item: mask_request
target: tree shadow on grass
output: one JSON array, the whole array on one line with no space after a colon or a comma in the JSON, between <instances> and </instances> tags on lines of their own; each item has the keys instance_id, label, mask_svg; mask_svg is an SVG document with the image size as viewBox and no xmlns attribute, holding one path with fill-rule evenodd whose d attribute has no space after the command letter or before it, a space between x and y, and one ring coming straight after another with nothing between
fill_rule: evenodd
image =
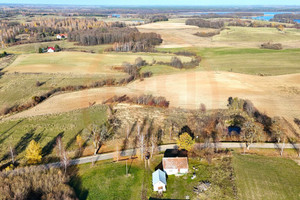
<instances>
[{"instance_id":1,"label":"tree shadow on grass","mask_svg":"<svg viewBox=\"0 0 300 200\"><path fill-rule=\"evenodd\" d=\"M45 157L50 154L51 154L55 146L57 138L60 137L62 138L64 136L64 132L60 132L60 133L45 145L42 149L42 157L43 157L45 162L56 161L56 157L50 158L50 157L46 159Z\"/></svg>"},{"instance_id":2,"label":"tree shadow on grass","mask_svg":"<svg viewBox=\"0 0 300 200\"><path fill-rule=\"evenodd\" d=\"M75 133L75 136L69 140L66 146L66 148L68 151L72 144L74 144L76 142L76 138L79 134L80 136L83 130L82 128L76 135Z\"/></svg>"},{"instance_id":3,"label":"tree shadow on grass","mask_svg":"<svg viewBox=\"0 0 300 200\"><path fill-rule=\"evenodd\" d=\"M35 129L33 129L31 130L20 138L19 142L15 145L14 150L15 150L15 154L17 155L24 151L27 147L29 143L32 139L34 134ZM9 153L7 153L1 158L0 162L1 162L9 158Z\"/></svg>"},{"instance_id":4,"label":"tree shadow on grass","mask_svg":"<svg viewBox=\"0 0 300 200\"><path fill-rule=\"evenodd\" d=\"M9 128L1 133L0 134L0 145L8 138L12 135L13 132L12 132L7 135L5 134L7 133L20 124L23 120L19 120L16 124L13 125Z\"/></svg>"},{"instance_id":5,"label":"tree shadow on grass","mask_svg":"<svg viewBox=\"0 0 300 200\"><path fill-rule=\"evenodd\" d=\"M83 188L81 177L79 175L79 170L78 166L74 165L75 166L71 166L68 168L68 172L71 178L68 184L73 188L79 200L86 200L88 196L88 190Z\"/></svg>"}]
</instances>

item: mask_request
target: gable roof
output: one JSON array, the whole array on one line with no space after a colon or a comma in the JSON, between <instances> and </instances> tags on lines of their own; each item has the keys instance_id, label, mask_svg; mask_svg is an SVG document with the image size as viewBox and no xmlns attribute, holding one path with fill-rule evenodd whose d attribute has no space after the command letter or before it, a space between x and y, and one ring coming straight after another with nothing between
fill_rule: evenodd
<instances>
[{"instance_id":1,"label":"gable roof","mask_svg":"<svg viewBox=\"0 0 300 200\"><path fill-rule=\"evenodd\" d=\"M55 51L55 48L53 47L48 47L47 50L51 50L50 49L54 51Z\"/></svg>"},{"instance_id":2,"label":"gable roof","mask_svg":"<svg viewBox=\"0 0 300 200\"><path fill-rule=\"evenodd\" d=\"M169 157L165 158L164 156L163 161L163 168L166 169L188 169L188 161L187 157L179 157L173 158L171 157L167 158Z\"/></svg>"},{"instance_id":3,"label":"gable roof","mask_svg":"<svg viewBox=\"0 0 300 200\"><path fill-rule=\"evenodd\" d=\"M152 184L154 185L159 182L161 182L165 184L165 185L167 184L166 179L166 175L164 171L163 173L163 171L159 169L157 170L156 171L152 173Z\"/></svg>"}]
</instances>

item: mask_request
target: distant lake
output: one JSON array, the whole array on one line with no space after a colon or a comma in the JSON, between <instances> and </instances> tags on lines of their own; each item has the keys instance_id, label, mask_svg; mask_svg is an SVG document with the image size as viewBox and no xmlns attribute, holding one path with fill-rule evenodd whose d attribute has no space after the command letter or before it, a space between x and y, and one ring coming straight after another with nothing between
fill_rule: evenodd
<instances>
[{"instance_id":1,"label":"distant lake","mask_svg":"<svg viewBox=\"0 0 300 200\"><path fill-rule=\"evenodd\" d=\"M291 13L289 12L264 12L264 16L256 16L252 17L252 19L265 21L269 21L274 18L274 15L278 14L282 14Z\"/></svg>"},{"instance_id":2,"label":"distant lake","mask_svg":"<svg viewBox=\"0 0 300 200\"><path fill-rule=\"evenodd\" d=\"M300 19L295 19L294 21L298 23L300 23Z\"/></svg>"},{"instance_id":3,"label":"distant lake","mask_svg":"<svg viewBox=\"0 0 300 200\"><path fill-rule=\"evenodd\" d=\"M292 12L260 12L264 14L263 16L253 16L252 19L265 21L269 21L274 18L275 15L278 14L288 14ZM194 16L199 15L216 14L222 15L227 14L236 13L234 12L185 12L180 14ZM296 21L294 22L300 23L300 19L297 19L293 21ZM247 17L242 17L245 18Z\"/></svg>"},{"instance_id":4,"label":"distant lake","mask_svg":"<svg viewBox=\"0 0 300 200\"><path fill-rule=\"evenodd\" d=\"M187 15L192 15L190 16L196 15L200 15L215 14L221 14L219 15L232 13L234 12L185 12L180 14Z\"/></svg>"}]
</instances>

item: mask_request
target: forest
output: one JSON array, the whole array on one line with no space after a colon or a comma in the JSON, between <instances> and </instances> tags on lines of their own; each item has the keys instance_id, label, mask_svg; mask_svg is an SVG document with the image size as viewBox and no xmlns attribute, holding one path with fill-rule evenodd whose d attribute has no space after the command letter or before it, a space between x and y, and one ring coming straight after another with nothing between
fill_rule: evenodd
<instances>
[{"instance_id":1,"label":"forest","mask_svg":"<svg viewBox=\"0 0 300 200\"><path fill-rule=\"evenodd\" d=\"M77 42L81 45L86 45L91 46L89 45L110 44L115 44L111 50L116 51L120 51L124 52L131 51L137 52L144 51L150 51L155 45L159 45L162 41L160 35L155 33L140 33L137 28L121 27L109 27L105 28L91 29L85 30L73 31L69 32L68 40L72 42Z\"/></svg>"},{"instance_id":2,"label":"forest","mask_svg":"<svg viewBox=\"0 0 300 200\"><path fill-rule=\"evenodd\" d=\"M186 25L191 25L200 27L205 28L212 28L216 29L223 28L224 26L224 22L222 21L210 21L202 19L187 19L186 21Z\"/></svg>"}]
</instances>

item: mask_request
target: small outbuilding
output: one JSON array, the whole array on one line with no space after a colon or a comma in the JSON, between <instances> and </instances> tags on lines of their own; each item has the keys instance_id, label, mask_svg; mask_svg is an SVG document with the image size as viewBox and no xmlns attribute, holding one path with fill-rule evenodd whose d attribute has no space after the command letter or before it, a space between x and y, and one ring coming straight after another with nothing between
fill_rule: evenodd
<instances>
[{"instance_id":1,"label":"small outbuilding","mask_svg":"<svg viewBox=\"0 0 300 200\"><path fill-rule=\"evenodd\" d=\"M166 173L159 169L157 170L156 171L152 173L152 178L153 190L159 192L161 192L166 191L166 187L167 183L166 178Z\"/></svg>"}]
</instances>

